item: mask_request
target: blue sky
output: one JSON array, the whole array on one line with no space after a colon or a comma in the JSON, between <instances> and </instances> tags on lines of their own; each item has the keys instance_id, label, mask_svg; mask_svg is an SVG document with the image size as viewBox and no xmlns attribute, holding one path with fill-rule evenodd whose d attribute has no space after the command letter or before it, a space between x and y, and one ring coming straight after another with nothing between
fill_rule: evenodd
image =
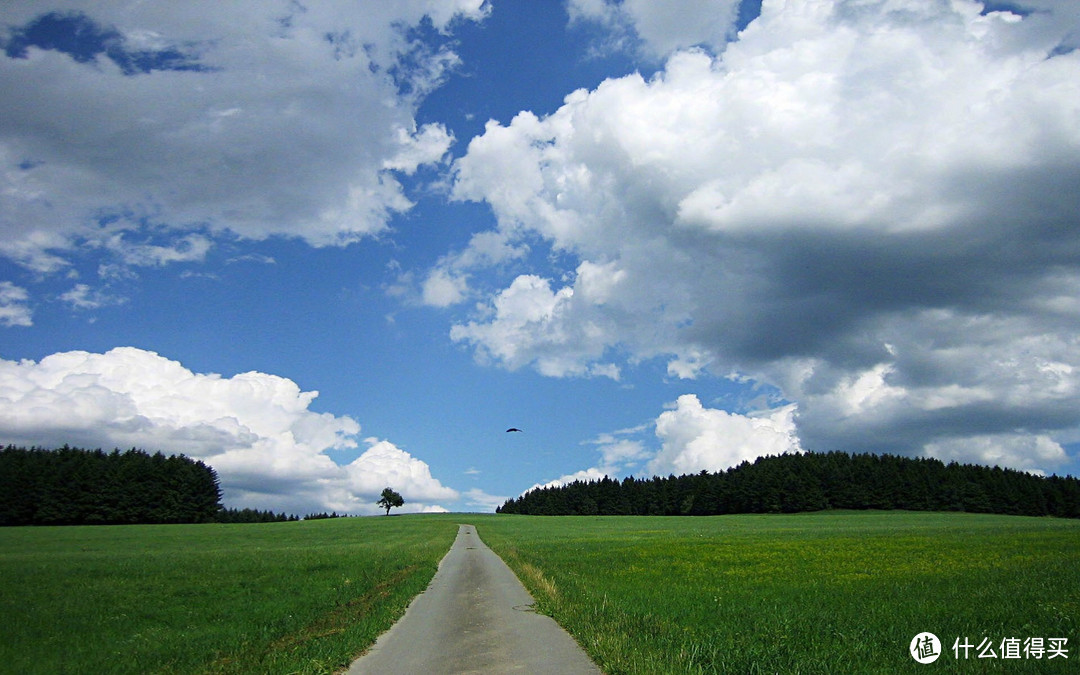
<instances>
[{"instance_id":1,"label":"blue sky","mask_svg":"<svg viewBox=\"0 0 1080 675\"><path fill-rule=\"evenodd\" d=\"M169 3L34 0L0 7L0 308L0 443L142 448L190 454L216 467L228 506L369 514L386 484L403 493L409 510L487 510L537 484L583 478L721 470L762 455L804 450L898 453L1056 473L1080 474L1080 50L1080 8L1070 0L1009 3L683 0L661 4L631 0L503 1Z\"/></svg>"}]
</instances>

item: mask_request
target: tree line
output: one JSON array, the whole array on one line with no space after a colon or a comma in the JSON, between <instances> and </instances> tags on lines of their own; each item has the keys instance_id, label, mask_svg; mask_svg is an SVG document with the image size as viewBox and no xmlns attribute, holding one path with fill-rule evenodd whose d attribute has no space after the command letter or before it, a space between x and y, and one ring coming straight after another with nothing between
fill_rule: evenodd
<instances>
[{"instance_id":1,"label":"tree line","mask_svg":"<svg viewBox=\"0 0 1080 675\"><path fill-rule=\"evenodd\" d=\"M251 508L238 509L234 508L220 510L215 518L215 522L222 523L255 523L278 522L294 522L302 520L318 520L348 517L348 514L339 514L335 511L331 513L322 512L316 513L310 513L302 517L293 514L277 513L270 510L265 511Z\"/></svg>"},{"instance_id":2,"label":"tree line","mask_svg":"<svg viewBox=\"0 0 1080 675\"><path fill-rule=\"evenodd\" d=\"M202 462L179 455L150 454L136 448L125 452L79 449L65 446L57 450L9 446L0 451L0 525L72 525L95 524L199 523L216 521L222 509L220 487L215 470Z\"/></svg>"},{"instance_id":3,"label":"tree line","mask_svg":"<svg viewBox=\"0 0 1080 675\"><path fill-rule=\"evenodd\" d=\"M758 458L722 472L648 478L603 479L532 490L496 509L498 513L538 515L710 515L744 513L787 513L833 509L894 509L928 511L959 511L1036 516L1080 517L1080 480L1072 477L1045 477L1014 470L952 462L946 464L934 458L912 458L889 455L808 452Z\"/></svg>"},{"instance_id":4,"label":"tree line","mask_svg":"<svg viewBox=\"0 0 1080 675\"><path fill-rule=\"evenodd\" d=\"M223 523L256 523L279 522L292 522L300 520L299 516L283 513L276 513L270 510L261 510L249 508L239 509L235 508L221 509L214 518L214 522Z\"/></svg>"}]
</instances>

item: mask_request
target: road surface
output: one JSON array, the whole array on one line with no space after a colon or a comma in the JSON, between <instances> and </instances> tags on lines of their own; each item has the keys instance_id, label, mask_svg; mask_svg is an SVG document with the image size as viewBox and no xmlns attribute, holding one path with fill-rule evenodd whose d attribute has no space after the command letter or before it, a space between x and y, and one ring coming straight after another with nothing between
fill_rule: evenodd
<instances>
[{"instance_id":1,"label":"road surface","mask_svg":"<svg viewBox=\"0 0 1080 675\"><path fill-rule=\"evenodd\" d=\"M352 664L346 675L396 675L479 673L576 674L600 675L600 671L573 639L552 619L532 611L533 599L505 563L481 541L472 525L461 525L453 547L440 563L438 571L427 589L413 600L402 619L379 638L372 649Z\"/></svg>"}]
</instances>

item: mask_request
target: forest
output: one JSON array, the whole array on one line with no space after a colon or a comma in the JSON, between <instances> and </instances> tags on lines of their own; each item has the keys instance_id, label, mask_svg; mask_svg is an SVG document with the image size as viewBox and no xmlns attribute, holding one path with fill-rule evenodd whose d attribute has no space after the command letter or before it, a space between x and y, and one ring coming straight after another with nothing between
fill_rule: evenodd
<instances>
[{"instance_id":1,"label":"forest","mask_svg":"<svg viewBox=\"0 0 1080 675\"><path fill-rule=\"evenodd\" d=\"M787 513L833 509L869 510L959 511L1037 516L1080 517L1080 480L1072 477L1043 476L997 467L942 462L932 458L912 458L889 455L809 452L757 458L722 472L648 478L605 479L534 489L496 509L498 513L538 515L710 515L744 513Z\"/></svg>"},{"instance_id":2,"label":"forest","mask_svg":"<svg viewBox=\"0 0 1080 675\"><path fill-rule=\"evenodd\" d=\"M138 449L121 452L89 451L66 446L55 450L9 446L0 451L0 525L55 525L189 523L215 522L222 510L221 493L216 472L204 463L179 455L150 454Z\"/></svg>"}]
</instances>

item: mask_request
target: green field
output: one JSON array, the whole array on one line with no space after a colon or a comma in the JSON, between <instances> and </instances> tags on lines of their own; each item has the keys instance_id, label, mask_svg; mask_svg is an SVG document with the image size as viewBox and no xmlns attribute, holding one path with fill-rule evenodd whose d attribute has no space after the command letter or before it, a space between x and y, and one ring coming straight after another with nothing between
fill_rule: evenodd
<instances>
[{"instance_id":1,"label":"green field","mask_svg":"<svg viewBox=\"0 0 1080 675\"><path fill-rule=\"evenodd\" d=\"M0 644L0 673L330 673L340 670L387 628L430 579L462 521L476 524L481 537L513 567L546 611L570 631L607 673L898 672L1077 672L1080 659L1080 521L951 513L861 512L692 518L436 515L358 518L270 524L25 528L0 528L0 614L6 621ZM1068 637L1069 660L979 659L955 660L951 648L955 638L992 639L995 652L1003 638ZM910 639L924 630L940 636L946 652L935 664L920 667L906 653Z\"/></svg>"},{"instance_id":2,"label":"green field","mask_svg":"<svg viewBox=\"0 0 1080 675\"><path fill-rule=\"evenodd\" d=\"M639 517L501 517L478 524L480 536L513 567L545 611L571 632L606 673L877 673L946 671L1077 672L1080 658L1080 521L963 514L888 512L825 513L790 515L746 515L703 518ZM1069 660L978 659L974 648L967 661L954 658L953 640L966 637L976 645L990 637L996 654L1003 638L1068 637ZM911 639L926 630L939 636L946 652L933 664L919 665L907 653Z\"/></svg>"},{"instance_id":3,"label":"green field","mask_svg":"<svg viewBox=\"0 0 1080 675\"><path fill-rule=\"evenodd\" d=\"M395 621L411 598L424 589L457 533L453 520L410 517L336 519L266 524L0 528L0 613L5 623L0 643L0 673L40 673L329 673L342 668Z\"/></svg>"}]
</instances>

